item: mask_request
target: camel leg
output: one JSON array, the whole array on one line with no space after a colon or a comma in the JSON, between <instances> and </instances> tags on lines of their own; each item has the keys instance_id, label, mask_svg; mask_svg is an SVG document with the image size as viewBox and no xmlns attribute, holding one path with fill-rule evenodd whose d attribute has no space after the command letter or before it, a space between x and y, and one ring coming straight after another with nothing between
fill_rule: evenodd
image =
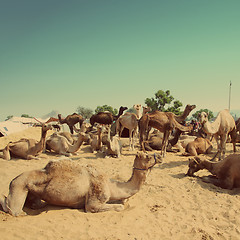
<instances>
[{"instance_id":1,"label":"camel leg","mask_svg":"<svg viewBox=\"0 0 240 240\"><path fill-rule=\"evenodd\" d=\"M73 131L73 126L69 125L68 124L71 134L75 133Z\"/></svg>"},{"instance_id":2,"label":"camel leg","mask_svg":"<svg viewBox=\"0 0 240 240\"><path fill-rule=\"evenodd\" d=\"M122 204L112 204L106 203L109 201L110 195L110 189L107 187L106 182L102 181L101 182L97 181L95 181L91 183L91 186L86 198L85 204L85 208L86 212L92 212L92 213L108 211L111 210L120 211L124 209L124 205ZM98 191L95 190L97 189Z\"/></svg>"},{"instance_id":3,"label":"camel leg","mask_svg":"<svg viewBox=\"0 0 240 240\"><path fill-rule=\"evenodd\" d=\"M166 131L165 131L162 143L162 149L161 153L162 157L165 157L167 144L168 144L168 140L170 133L170 131L168 130Z\"/></svg>"},{"instance_id":4,"label":"camel leg","mask_svg":"<svg viewBox=\"0 0 240 240\"><path fill-rule=\"evenodd\" d=\"M1 201L1 205L2 205L4 211L7 212L13 216L17 216L22 215L24 214L22 210L28 193L28 191L26 187L24 179L25 179L25 176L22 174L16 178L10 183L10 187L8 197L5 197L4 201Z\"/></svg>"},{"instance_id":5,"label":"camel leg","mask_svg":"<svg viewBox=\"0 0 240 240\"><path fill-rule=\"evenodd\" d=\"M226 150L226 145L227 137L227 133L223 135L222 135L220 139L220 153L219 160L224 159Z\"/></svg>"},{"instance_id":6,"label":"camel leg","mask_svg":"<svg viewBox=\"0 0 240 240\"><path fill-rule=\"evenodd\" d=\"M129 128L129 148L130 152L132 150L134 150L133 141L133 128L131 131Z\"/></svg>"},{"instance_id":7,"label":"camel leg","mask_svg":"<svg viewBox=\"0 0 240 240\"><path fill-rule=\"evenodd\" d=\"M236 129L233 129L230 133L230 134L232 141L233 147L233 151L236 152L236 147L237 133Z\"/></svg>"}]
</instances>

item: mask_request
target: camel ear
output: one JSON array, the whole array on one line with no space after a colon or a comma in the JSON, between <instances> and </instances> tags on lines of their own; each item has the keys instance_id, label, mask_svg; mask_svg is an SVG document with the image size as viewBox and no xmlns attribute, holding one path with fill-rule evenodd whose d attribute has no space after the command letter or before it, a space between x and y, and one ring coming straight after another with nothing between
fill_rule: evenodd
<instances>
[{"instance_id":1,"label":"camel ear","mask_svg":"<svg viewBox=\"0 0 240 240\"><path fill-rule=\"evenodd\" d=\"M201 161L199 157L195 157L194 160L196 163L200 163Z\"/></svg>"}]
</instances>

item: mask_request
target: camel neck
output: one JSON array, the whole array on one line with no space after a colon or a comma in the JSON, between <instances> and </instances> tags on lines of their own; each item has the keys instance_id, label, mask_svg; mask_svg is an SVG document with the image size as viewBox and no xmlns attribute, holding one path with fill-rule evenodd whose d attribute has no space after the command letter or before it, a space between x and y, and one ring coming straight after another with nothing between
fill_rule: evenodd
<instances>
[{"instance_id":1,"label":"camel neck","mask_svg":"<svg viewBox=\"0 0 240 240\"><path fill-rule=\"evenodd\" d=\"M137 193L144 182L145 182L148 170L139 170L133 169L132 175L130 179L126 182L120 182L112 181L111 184L111 200L115 200L126 199L132 196Z\"/></svg>"},{"instance_id":2,"label":"camel neck","mask_svg":"<svg viewBox=\"0 0 240 240\"><path fill-rule=\"evenodd\" d=\"M202 169L206 169L213 174L215 174L214 168L214 164L216 164L206 160L203 160L201 164L202 164Z\"/></svg>"}]
</instances>

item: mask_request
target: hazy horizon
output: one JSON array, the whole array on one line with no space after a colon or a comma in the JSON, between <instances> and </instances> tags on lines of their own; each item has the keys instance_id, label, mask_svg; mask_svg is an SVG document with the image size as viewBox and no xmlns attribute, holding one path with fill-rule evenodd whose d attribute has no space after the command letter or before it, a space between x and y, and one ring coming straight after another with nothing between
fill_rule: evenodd
<instances>
[{"instance_id":1,"label":"hazy horizon","mask_svg":"<svg viewBox=\"0 0 240 240\"><path fill-rule=\"evenodd\" d=\"M152 97L159 90L170 90L172 96L183 103L183 108L188 104L196 104L196 110L207 108L214 112L227 108L229 103L229 83L232 82L231 95L231 111L240 109L239 80L240 44L239 13L240 1L233 0L225 1L221 0L203 1L172 0L168 1L154 0L145 1L141 0L123 1L108 0L96 1L77 0L63 1L59 0L41 1L24 0L20 1L14 0L0 2L1 49L0 62L1 94L0 98L1 104L0 121L4 120L9 115L19 116L25 114L40 117L47 114L53 110L57 110L65 116L76 111L77 107L82 106L94 110L98 106L106 104L118 109L121 105L129 108L138 103L144 105L144 99Z\"/></svg>"}]
</instances>

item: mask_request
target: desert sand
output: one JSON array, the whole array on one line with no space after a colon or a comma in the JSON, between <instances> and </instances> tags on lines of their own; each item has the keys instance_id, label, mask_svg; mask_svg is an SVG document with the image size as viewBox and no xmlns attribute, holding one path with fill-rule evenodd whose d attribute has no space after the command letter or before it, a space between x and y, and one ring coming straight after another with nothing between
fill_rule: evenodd
<instances>
[{"instance_id":1,"label":"desert sand","mask_svg":"<svg viewBox=\"0 0 240 240\"><path fill-rule=\"evenodd\" d=\"M167 153L163 163L155 166L149 174L145 183L139 192L128 200L126 210L119 212L85 213L83 209L71 209L49 205L41 209L35 210L24 208L28 216L14 217L0 210L0 223L1 240L7 240L22 239L26 240L49 239L62 239L66 240L71 239L95 240L118 239L142 240L149 239L177 239L213 240L220 239L240 240L240 189L225 190L210 184L204 183L197 177L193 178L185 176L188 169L188 157L183 156L179 153ZM83 145L78 152L78 155L70 158L84 164L89 163L106 172L111 178L126 182L130 177L132 172L132 166L135 155L139 150L138 144L135 151L128 151L128 139L122 139L124 146L121 159L111 158L104 158L102 153L92 154L88 145ZM55 154L41 153L41 160L32 160L14 159L7 161L0 158L0 194L7 195L10 181L15 177L25 171L43 168L52 159L57 159L61 157ZM21 132L0 138L0 150L10 141L14 141L23 137L40 139L40 128L30 128ZM199 177L210 174L206 169L195 174ZM227 143L227 156L232 152L232 145Z\"/></svg>"}]
</instances>

